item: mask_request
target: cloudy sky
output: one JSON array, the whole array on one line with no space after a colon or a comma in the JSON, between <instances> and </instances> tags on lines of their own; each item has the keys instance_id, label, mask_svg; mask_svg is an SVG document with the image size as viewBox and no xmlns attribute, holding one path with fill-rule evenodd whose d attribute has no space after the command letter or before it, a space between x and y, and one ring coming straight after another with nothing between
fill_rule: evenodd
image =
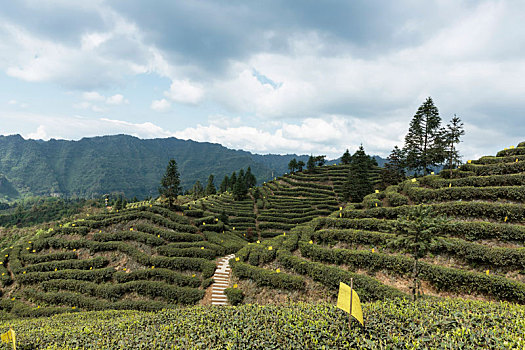
<instances>
[{"instance_id":1,"label":"cloudy sky","mask_svg":"<svg viewBox=\"0 0 525 350\"><path fill-rule=\"evenodd\" d=\"M77 1L61 0L2 1L0 9L0 134L20 134L27 138L47 140L51 138L78 139L89 136L124 133L144 138L171 137L213 142L258 153L311 153L339 157L347 147L353 152L361 142L368 153L386 156L395 145L401 146L410 121L418 106L431 95L446 125L455 112L465 122L466 135L460 148L466 159L480 157L525 140L525 1L435 1L402 0L390 1L303 0L227 1L189 0L174 1L104 0Z\"/></svg>"}]
</instances>

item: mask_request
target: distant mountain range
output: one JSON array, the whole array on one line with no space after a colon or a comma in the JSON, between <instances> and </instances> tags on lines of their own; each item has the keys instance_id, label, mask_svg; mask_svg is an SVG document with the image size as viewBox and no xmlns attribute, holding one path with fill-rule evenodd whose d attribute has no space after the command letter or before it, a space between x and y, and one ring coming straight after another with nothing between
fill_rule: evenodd
<instances>
[{"instance_id":1,"label":"distant mountain range","mask_svg":"<svg viewBox=\"0 0 525 350\"><path fill-rule=\"evenodd\" d=\"M233 150L217 144L172 138L154 139L143 140L129 135L120 135L85 138L78 141L60 140L26 140L18 134L10 136L0 136L0 199L10 200L29 195L46 196L50 195L66 197L94 197L109 193L122 193L129 198L135 196L139 198L157 195L160 180L165 171L169 159L174 158L177 162L181 176L181 184L184 189L189 188L198 180L205 184L209 175L214 173L215 185L219 185L225 175L229 175L234 171L250 166L259 183L288 172L287 164L293 158L306 162L309 155L261 155L239 150ZM376 156L379 165L383 164L384 160ZM334 159L327 164L338 162Z\"/></svg>"}]
</instances>

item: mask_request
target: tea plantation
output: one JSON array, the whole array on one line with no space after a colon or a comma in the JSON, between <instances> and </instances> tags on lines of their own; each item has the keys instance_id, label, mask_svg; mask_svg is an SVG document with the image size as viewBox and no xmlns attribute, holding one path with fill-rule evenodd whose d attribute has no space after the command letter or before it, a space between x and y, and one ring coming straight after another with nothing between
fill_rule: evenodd
<instances>
[{"instance_id":1,"label":"tea plantation","mask_svg":"<svg viewBox=\"0 0 525 350\"><path fill-rule=\"evenodd\" d=\"M246 200L236 200L227 192L177 206L171 210L159 203L133 203L126 209L53 224L3 249L0 256L2 295L0 302L0 333L12 326L18 333L18 349L123 349L255 349L346 348L423 349L482 348L525 349L525 142L492 156L470 161L451 172L411 179L366 196L362 203L343 203L342 187L348 173L348 165L322 166L311 172L300 172L278 178L250 191ZM419 262L421 286L424 296L416 302L411 301L410 289L414 263L409 247L396 241L398 222L418 204L448 218L428 252ZM206 306L205 295L216 267L215 259L231 253L237 254L230 262L236 287L230 294L241 305L224 307ZM336 298L340 282L350 283L351 278L363 304L364 329L354 322L349 329L348 315L329 303ZM284 296L292 303L267 305L242 302L242 293L257 301L253 286L269 295ZM327 291L326 301L321 303L295 303L292 296L303 295L306 299L312 289ZM379 168L371 174L374 184L379 181Z\"/></svg>"}]
</instances>

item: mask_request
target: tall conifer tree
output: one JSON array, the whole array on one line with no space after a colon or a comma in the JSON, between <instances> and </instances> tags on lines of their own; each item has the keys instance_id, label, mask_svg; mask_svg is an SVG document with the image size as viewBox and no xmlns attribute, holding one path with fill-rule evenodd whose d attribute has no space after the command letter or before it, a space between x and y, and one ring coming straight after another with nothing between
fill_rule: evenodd
<instances>
[{"instance_id":1,"label":"tall conifer tree","mask_svg":"<svg viewBox=\"0 0 525 350\"><path fill-rule=\"evenodd\" d=\"M447 155L448 165L450 173L450 176L452 176L452 170L456 165L460 163L461 157L456 147L456 144L459 144L461 136L465 134L462 123L460 118L455 115L447 125L446 130L446 136L447 152L446 150Z\"/></svg>"},{"instance_id":2,"label":"tall conifer tree","mask_svg":"<svg viewBox=\"0 0 525 350\"><path fill-rule=\"evenodd\" d=\"M376 162L367 155L366 155L362 144L352 157L349 174L343 186L343 196L345 200L357 203L361 202L365 196L373 192L373 186L370 180L370 175L372 168Z\"/></svg>"},{"instance_id":3,"label":"tall conifer tree","mask_svg":"<svg viewBox=\"0 0 525 350\"><path fill-rule=\"evenodd\" d=\"M417 174L420 170L426 175L431 167L441 164L444 160L444 143L443 139L444 135L438 110L435 106L431 97L428 97L426 101L419 107L410 124L408 133L405 137L405 144L403 150L406 155L406 164L409 169L414 170Z\"/></svg>"},{"instance_id":4,"label":"tall conifer tree","mask_svg":"<svg viewBox=\"0 0 525 350\"><path fill-rule=\"evenodd\" d=\"M213 174L210 174L208 180L205 192L206 195L212 195L217 193L216 188L214 184L214 178Z\"/></svg>"},{"instance_id":5,"label":"tall conifer tree","mask_svg":"<svg viewBox=\"0 0 525 350\"><path fill-rule=\"evenodd\" d=\"M181 193L180 180L180 176L178 170L176 161L173 159L171 159L168 164L166 171L161 181L161 186L159 189L159 193L167 198L169 207L172 208L173 204L177 197Z\"/></svg>"}]
</instances>

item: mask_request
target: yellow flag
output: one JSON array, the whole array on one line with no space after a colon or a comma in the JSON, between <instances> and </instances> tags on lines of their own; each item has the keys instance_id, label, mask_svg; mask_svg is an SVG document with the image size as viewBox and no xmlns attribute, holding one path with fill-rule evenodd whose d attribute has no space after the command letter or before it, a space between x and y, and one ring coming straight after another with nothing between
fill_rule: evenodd
<instances>
[{"instance_id":1,"label":"yellow flag","mask_svg":"<svg viewBox=\"0 0 525 350\"><path fill-rule=\"evenodd\" d=\"M453 187L452 186L451 182L450 184L449 182L449 188Z\"/></svg>"},{"instance_id":2,"label":"yellow flag","mask_svg":"<svg viewBox=\"0 0 525 350\"><path fill-rule=\"evenodd\" d=\"M347 285L344 283L340 282L339 292L338 297L337 303L337 307L349 313L350 313L350 292L352 294L351 316L355 317L364 327L364 324L361 306L358 294Z\"/></svg>"},{"instance_id":3,"label":"yellow flag","mask_svg":"<svg viewBox=\"0 0 525 350\"><path fill-rule=\"evenodd\" d=\"M340 211L339 216L341 219L342 217L342 213Z\"/></svg>"},{"instance_id":4,"label":"yellow flag","mask_svg":"<svg viewBox=\"0 0 525 350\"><path fill-rule=\"evenodd\" d=\"M432 170L431 175L435 175L435 171L434 173Z\"/></svg>"},{"instance_id":5,"label":"yellow flag","mask_svg":"<svg viewBox=\"0 0 525 350\"><path fill-rule=\"evenodd\" d=\"M466 163L471 164L472 160L468 160L468 162Z\"/></svg>"},{"instance_id":6,"label":"yellow flag","mask_svg":"<svg viewBox=\"0 0 525 350\"><path fill-rule=\"evenodd\" d=\"M504 221L505 222L507 222L508 218L508 216L505 216Z\"/></svg>"},{"instance_id":7,"label":"yellow flag","mask_svg":"<svg viewBox=\"0 0 525 350\"><path fill-rule=\"evenodd\" d=\"M379 190L375 190L375 193L379 193Z\"/></svg>"},{"instance_id":8,"label":"yellow flag","mask_svg":"<svg viewBox=\"0 0 525 350\"><path fill-rule=\"evenodd\" d=\"M515 162L518 162L518 159L516 159Z\"/></svg>"},{"instance_id":9,"label":"yellow flag","mask_svg":"<svg viewBox=\"0 0 525 350\"><path fill-rule=\"evenodd\" d=\"M10 328L6 333L1 334L1 338L2 342L8 343L12 342L13 344L13 349L16 349L16 334L14 330Z\"/></svg>"},{"instance_id":10,"label":"yellow flag","mask_svg":"<svg viewBox=\"0 0 525 350\"><path fill-rule=\"evenodd\" d=\"M414 178L410 181L414 182L418 181Z\"/></svg>"},{"instance_id":11,"label":"yellow flag","mask_svg":"<svg viewBox=\"0 0 525 350\"><path fill-rule=\"evenodd\" d=\"M376 208L378 205L376 201L375 204Z\"/></svg>"},{"instance_id":12,"label":"yellow flag","mask_svg":"<svg viewBox=\"0 0 525 350\"><path fill-rule=\"evenodd\" d=\"M271 245L270 247L269 245L268 250L272 250L273 249Z\"/></svg>"},{"instance_id":13,"label":"yellow flag","mask_svg":"<svg viewBox=\"0 0 525 350\"><path fill-rule=\"evenodd\" d=\"M491 273L490 272L489 270L486 270L486 274L487 276Z\"/></svg>"}]
</instances>

